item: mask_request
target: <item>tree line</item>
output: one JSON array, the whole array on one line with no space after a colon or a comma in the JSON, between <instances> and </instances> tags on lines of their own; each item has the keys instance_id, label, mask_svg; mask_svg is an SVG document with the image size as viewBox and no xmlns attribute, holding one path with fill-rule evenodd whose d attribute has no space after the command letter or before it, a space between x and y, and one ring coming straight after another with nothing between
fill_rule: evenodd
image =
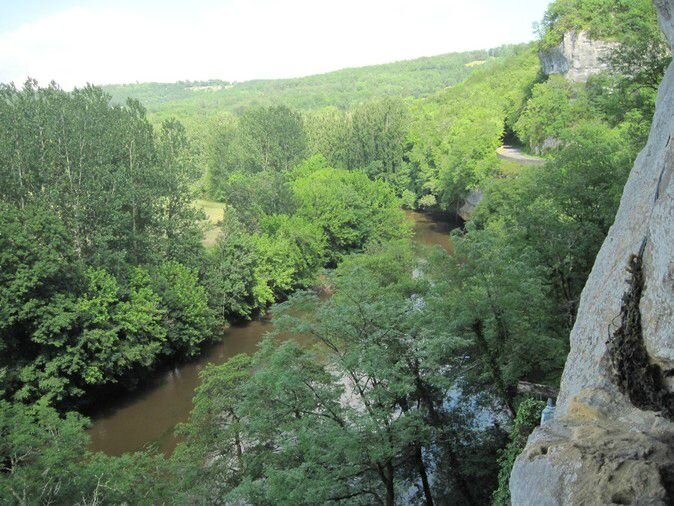
<instances>
[{"instance_id":1,"label":"tree line","mask_svg":"<svg viewBox=\"0 0 674 506\"><path fill-rule=\"evenodd\" d=\"M393 193L386 184L368 180L366 176L333 170L318 159L300 166L272 167L266 174L286 179L287 193L277 192L278 206L264 209L237 218L235 198L222 229L222 236L215 248L207 253L201 243L200 215L193 204L195 183L198 177L192 148L180 123L168 120L155 132L139 103L130 100L125 106L110 106L109 97L93 86L67 93L54 85L41 89L31 80L21 89L5 85L0 91L0 135L2 171L0 175L0 233L2 361L6 390L15 400L27 402L44 398L62 407L75 405L102 386L118 384L131 388L142 374L158 362L192 356L230 320L250 316L298 286L307 286L322 266L367 243L405 235L408 231ZM260 224L256 234L244 226L247 219Z\"/></svg>"},{"instance_id":2,"label":"tree line","mask_svg":"<svg viewBox=\"0 0 674 506\"><path fill-rule=\"evenodd\" d=\"M420 100L378 99L344 110L330 108L301 113L284 106L257 106L223 118L203 153L196 154L180 124L171 120L155 131L138 102L116 106L95 86L67 94L56 87L3 87L0 105L1 184L0 251L1 342L0 497L16 503L141 503L368 504L423 503L508 504L507 482L510 466L535 422L540 405L517 394L519 379L554 385L559 381L581 290L614 215L632 161L645 141L661 64L643 58L643 34L656 33L654 13L641 2L605 4L622 20L626 8L652 32L630 24L607 72L579 85L540 75L534 46L507 48L501 58L483 64L462 83ZM149 366L192 354L231 319L250 316L273 302L275 332L298 336L289 342L270 334L253 356L240 356L204 370L190 421L179 428L184 440L170 460L148 450L115 458L87 452L83 417L69 410L110 383L132 384ZM400 206L454 209L468 191L479 187L485 195L465 229L453 232L454 253L414 246ZM216 245L206 250L201 243L200 215L191 204L199 187L197 165L207 159L206 192L227 204ZM505 137L546 155L547 165L523 167L498 160L493 151ZM548 11L546 33L566 22L585 23L584 0L556 0ZM316 295L317 274L333 295L327 298Z\"/></svg>"}]
</instances>

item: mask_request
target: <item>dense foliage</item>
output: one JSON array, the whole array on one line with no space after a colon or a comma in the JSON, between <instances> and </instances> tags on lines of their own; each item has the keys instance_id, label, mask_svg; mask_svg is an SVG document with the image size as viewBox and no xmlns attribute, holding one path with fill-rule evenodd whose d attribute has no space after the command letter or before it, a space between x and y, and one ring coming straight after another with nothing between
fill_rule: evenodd
<instances>
[{"instance_id":1,"label":"dense foliage","mask_svg":"<svg viewBox=\"0 0 674 506\"><path fill-rule=\"evenodd\" d=\"M285 115L287 123L292 121L297 147L293 144L286 154L303 151L310 155L321 154L333 167L364 172L371 178L389 182L406 207L458 207L467 189L473 188L495 173L498 166L495 150L502 142L505 130L513 130L519 110L528 95L539 70L538 58L532 46L501 47L485 64L478 66L466 81L421 100L409 102L393 97L374 99L355 105L346 112L332 106L307 112L300 118L284 106L248 108L240 116L225 116L215 128L209 148L207 190L213 198L238 202L239 209L264 208L267 212L278 208L283 186L278 176L262 175L245 167L260 167L268 162L253 149L246 148L244 139L249 137L248 118L255 116L267 125L274 125L274 116ZM277 122L278 126L268 129L267 144L282 145L290 131ZM249 196L257 192L243 191L254 186L262 197L253 201Z\"/></svg>"},{"instance_id":2,"label":"dense foliage","mask_svg":"<svg viewBox=\"0 0 674 506\"><path fill-rule=\"evenodd\" d=\"M493 494L492 502L493 506L510 506L511 502L510 498L509 483L510 474L516 458L521 453L525 446L528 437L534 429L538 426L545 403L531 398L524 400L519 406L509 437L508 443L500 454L499 459L500 466L499 473L499 481L497 490Z\"/></svg>"},{"instance_id":3,"label":"dense foliage","mask_svg":"<svg viewBox=\"0 0 674 506\"><path fill-rule=\"evenodd\" d=\"M209 467L189 474L188 489L208 501L271 503L279 500L289 504L322 504L333 501L355 504L410 502L480 504L488 499L495 473L494 450L502 444L503 432L479 416L478 405L489 397L474 396L471 404L446 401L449 396L459 398L465 385L463 371L469 367L465 341L448 327L441 313L423 300L441 287L406 240L372 248L366 255L351 256L329 275L335 294L323 301L311 293L299 293L274 311L277 329L306 336L301 342L275 343L271 336L254 357L238 356L223 365L206 369L196 396L192 422L183 429L187 440L175 457L188 468L195 462L201 462L215 451L218 456ZM435 252L446 261L446 253Z\"/></svg>"},{"instance_id":4,"label":"dense foliage","mask_svg":"<svg viewBox=\"0 0 674 506\"><path fill-rule=\"evenodd\" d=\"M237 188L243 202L232 195L220 239L208 253L201 244L200 215L192 203L194 182L199 176L184 129L176 121L166 121L156 133L139 103L131 101L125 106L109 106L109 97L93 86L67 93L54 86L39 88L30 80L21 91L5 85L0 104L1 183L0 196L0 279L2 368L10 397L26 402L45 398L63 407L101 387L120 383L130 388L144 371L166 358L195 356L204 341L233 318L247 317L298 287L308 286L323 265L335 262L348 251L408 233L397 199L386 183L370 181L364 174L339 171L322 164L320 172L291 171L303 157L304 141L301 118L284 107L252 109L241 117L240 157L229 180L246 181L255 174L280 186ZM276 205L266 199L274 194ZM248 205L254 198L260 205Z\"/></svg>"},{"instance_id":5,"label":"dense foliage","mask_svg":"<svg viewBox=\"0 0 674 506\"><path fill-rule=\"evenodd\" d=\"M461 84L438 93L426 100L418 102L413 108L415 118L409 137L410 149L406 157L410 163L414 189L421 205L428 206L438 205L446 209L457 209L468 189L477 188L485 179L494 175L499 165L496 150L513 127L519 111L530 92L530 88L538 78L539 62L533 45L509 48L502 57L482 66Z\"/></svg>"},{"instance_id":6,"label":"dense foliage","mask_svg":"<svg viewBox=\"0 0 674 506\"><path fill-rule=\"evenodd\" d=\"M660 37L662 35L654 27L653 21L655 17L653 2L649 0L555 0L549 6L540 27L543 48L547 48L560 42L564 34L569 31L574 31L586 30L592 38L607 40L629 41L631 35L640 31Z\"/></svg>"},{"instance_id":7,"label":"dense foliage","mask_svg":"<svg viewBox=\"0 0 674 506\"><path fill-rule=\"evenodd\" d=\"M200 233L189 187L196 176L189 162L190 153L184 130L175 122L165 122L156 137L138 102L112 108L99 88L88 87L68 94L53 86L44 89L29 81L21 91L5 85L0 103L0 136L1 152L0 217L1 311L2 359L8 394L22 402L45 398L62 405L97 387L121 381L132 384L136 374L163 357L195 353L199 344L210 336L210 315L205 291L200 287L197 272L201 255Z\"/></svg>"},{"instance_id":8,"label":"dense foliage","mask_svg":"<svg viewBox=\"0 0 674 506\"><path fill-rule=\"evenodd\" d=\"M658 34L651 7L644 1L556 0L545 15L541 43L431 59L282 82L233 85L210 83L163 88L154 103L166 113L183 108L192 119L200 117L193 102L209 93L205 110L229 110L201 126L214 130L193 144L175 119L153 128L139 102L111 106L110 97L94 86L68 93L29 81L22 90L3 85L0 96L0 502L27 504L171 503L343 504L508 504L507 473L539 416L541 405L517 394L520 379L551 385L559 381L580 293L614 216L631 163L645 141L654 103L654 91L668 58L648 34ZM273 310L274 332L263 340L257 353L204 369L190 421L179 428L184 440L170 460L146 450L116 458L86 451L85 419L72 410L118 386L131 387L158 363L189 358L233 319L250 318L279 300ZM620 40L607 71L582 84L540 74L536 50L549 47L568 28ZM463 229L452 234L453 252L416 246L401 207L454 210L478 187L485 196ZM519 143L546 157L546 165L524 166L499 160L494 150L504 141ZM204 217L194 203L197 188L220 202L215 235L204 241ZM368 73L362 88L334 91L345 79ZM468 75L470 59L488 60ZM249 95L275 89L258 104Z\"/></svg>"},{"instance_id":9,"label":"dense foliage","mask_svg":"<svg viewBox=\"0 0 674 506\"><path fill-rule=\"evenodd\" d=\"M3 504L83 504L145 504L167 502L171 500L171 473L162 457L144 452L138 452L120 457L108 457L100 453L92 454L86 450L88 439L84 431L86 420L72 411L63 418L42 400L30 406L19 403L11 404L0 399L0 499Z\"/></svg>"}]
</instances>

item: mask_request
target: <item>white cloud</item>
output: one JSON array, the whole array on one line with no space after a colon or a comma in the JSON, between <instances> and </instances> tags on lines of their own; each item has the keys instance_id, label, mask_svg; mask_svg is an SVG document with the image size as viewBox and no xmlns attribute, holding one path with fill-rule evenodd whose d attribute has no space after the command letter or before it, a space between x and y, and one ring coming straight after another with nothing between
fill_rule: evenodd
<instances>
[{"instance_id":1,"label":"white cloud","mask_svg":"<svg viewBox=\"0 0 674 506\"><path fill-rule=\"evenodd\" d=\"M519 2L502 2L491 0L345 0L338 1L294 0L281 2L268 0L231 0L214 7L180 2L186 7L153 10L131 7L77 7L29 23L0 35L0 81L20 82L28 75L44 83L54 79L66 88L88 82L109 83L217 78L239 80L306 75L344 67L371 64L455 51L489 47L531 38L531 23L542 15L547 0L526 0Z\"/></svg>"}]
</instances>

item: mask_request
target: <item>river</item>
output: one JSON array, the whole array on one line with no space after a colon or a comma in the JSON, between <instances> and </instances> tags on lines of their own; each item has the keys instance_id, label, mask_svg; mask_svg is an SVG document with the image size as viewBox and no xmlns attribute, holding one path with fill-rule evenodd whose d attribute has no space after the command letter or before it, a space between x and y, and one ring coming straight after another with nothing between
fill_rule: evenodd
<instances>
[{"instance_id":1,"label":"river","mask_svg":"<svg viewBox=\"0 0 674 506\"><path fill-rule=\"evenodd\" d=\"M154 445L167 455L172 453L178 441L173 431L178 423L187 421L192 407L192 398L199 383L199 373L207 363L221 364L233 356L242 353L253 353L262 336L272 327L268 315L249 322L234 325L227 330L222 340L204 348L199 357L169 370L162 370L149 373L145 381L137 390L99 404L92 418L93 424L89 431L91 439L90 449L112 455L117 455L141 449L149 445ZM438 245L451 252L450 230L461 225L457 220L447 219L446 215L408 211L407 215L414 223L414 241L427 245Z\"/></svg>"}]
</instances>

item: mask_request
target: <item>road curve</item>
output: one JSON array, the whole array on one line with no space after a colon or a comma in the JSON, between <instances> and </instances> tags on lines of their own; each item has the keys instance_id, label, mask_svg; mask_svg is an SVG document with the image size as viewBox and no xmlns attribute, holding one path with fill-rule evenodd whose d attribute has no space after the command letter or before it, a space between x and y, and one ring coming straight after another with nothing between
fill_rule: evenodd
<instances>
[{"instance_id":1,"label":"road curve","mask_svg":"<svg viewBox=\"0 0 674 506\"><path fill-rule=\"evenodd\" d=\"M542 158L529 155L524 153L518 148L511 145L503 145L496 150L497 156L504 159L523 165L542 165L546 163L546 160Z\"/></svg>"}]
</instances>

